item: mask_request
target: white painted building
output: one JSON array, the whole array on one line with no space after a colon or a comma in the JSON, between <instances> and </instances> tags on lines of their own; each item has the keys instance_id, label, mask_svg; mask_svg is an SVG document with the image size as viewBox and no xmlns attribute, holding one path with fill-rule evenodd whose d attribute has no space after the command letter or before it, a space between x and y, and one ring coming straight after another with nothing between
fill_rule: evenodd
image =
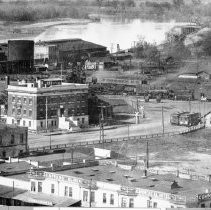
<instances>
[{"instance_id":1,"label":"white painted building","mask_svg":"<svg viewBox=\"0 0 211 210\"><path fill-rule=\"evenodd\" d=\"M211 183L207 182L188 180L179 178L174 175L156 175L150 174L146 177L142 176L144 171L136 170L125 170L115 166L109 165L99 165L101 166L88 167L56 172L43 172L42 180L35 178L30 180L31 184L31 188L34 193L41 193L64 197L69 197L75 200L81 200L82 207L113 207L146 208L174 208L197 207L207 207L211 206L211 199L206 199L211 189ZM43 188L40 190L39 186Z\"/></svg>"},{"instance_id":2,"label":"white painted building","mask_svg":"<svg viewBox=\"0 0 211 210\"><path fill-rule=\"evenodd\" d=\"M205 127L210 128L211 128L211 112L209 112L209 113L205 115Z\"/></svg>"}]
</instances>

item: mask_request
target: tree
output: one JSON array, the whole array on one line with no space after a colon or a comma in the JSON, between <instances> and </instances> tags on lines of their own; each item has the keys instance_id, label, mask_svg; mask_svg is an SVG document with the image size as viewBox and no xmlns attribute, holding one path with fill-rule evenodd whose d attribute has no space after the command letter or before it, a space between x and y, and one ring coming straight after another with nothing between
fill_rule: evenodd
<instances>
[{"instance_id":1,"label":"tree","mask_svg":"<svg viewBox=\"0 0 211 210\"><path fill-rule=\"evenodd\" d=\"M184 0L173 0L173 5L177 8L182 8L180 7L184 6Z\"/></svg>"},{"instance_id":2,"label":"tree","mask_svg":"<svg viewBox=\"0 0 211 210\"><path fill-rule=\"evenodd\" d=\"M209 31L206 35L205 34L203 38L200 42L199 41L197 45L201 47L204 54L208 56L211 56L211 31Z\"/></svg>"}]
</instances>

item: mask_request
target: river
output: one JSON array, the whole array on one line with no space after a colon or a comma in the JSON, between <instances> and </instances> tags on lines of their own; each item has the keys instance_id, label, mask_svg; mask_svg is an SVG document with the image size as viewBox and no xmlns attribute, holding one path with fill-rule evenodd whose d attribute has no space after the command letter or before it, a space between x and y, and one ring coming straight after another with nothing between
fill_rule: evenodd
<instances>
[{"instance_id":1,"label":"river","mask_svg":"<svg viewBox=\"0 0 211 210\"><path fill-rule=\"evenodd\" d=\"M40 41L49 40L60 39L79 38L99 44L106 46L111 52L116 51L117 44L119 44L121 49L125 49L129 48L135 44L139 39L143 39L147 42L161 44L165 39L165 33L173 27L177 25L183 25L187 23L177 23L173 21L167 22L163 22L143 21L139 19L136 19L124 21L121 20L115 21L110 18L101 18L101 22L94 22L82 24L63 24L50 27L44 32L37 36L35 40L37 41L42 40Z\"/></svg>"}]
</instances>

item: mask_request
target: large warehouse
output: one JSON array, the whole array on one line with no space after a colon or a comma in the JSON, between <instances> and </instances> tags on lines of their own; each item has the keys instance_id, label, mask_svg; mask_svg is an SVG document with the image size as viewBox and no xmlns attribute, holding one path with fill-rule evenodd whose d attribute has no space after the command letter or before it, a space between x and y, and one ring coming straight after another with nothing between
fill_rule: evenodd
<instances>
[{"instance_id":1,"label":"large warehouse","mask_svg":"<svg viewBox=\"0 0 211 210\"><path fill-rule=\"evenodd\" d=\"M70 62L72 62L75 58L79 56L82 57L102 57L108 54L107 48L104 46L100 45L80 39L61 39L63 40L42 41L39 42L35 44L35 58L37 57L41 58L41 54L40 50L44 49L43 54L43 58L47 58L49 59L49 63L53 63L57 64L58 63L62 63L66 66ZM36 54L37 51L39 55ZM46 53L47 51L48 55Z\"/></svg>"}]
</instances>

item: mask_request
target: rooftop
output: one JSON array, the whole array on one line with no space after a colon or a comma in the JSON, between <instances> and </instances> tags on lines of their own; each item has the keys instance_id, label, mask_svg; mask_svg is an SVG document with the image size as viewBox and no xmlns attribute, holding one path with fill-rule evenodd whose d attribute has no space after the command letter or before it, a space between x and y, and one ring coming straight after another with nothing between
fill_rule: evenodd
<instances>
[{"instance_id":1,"label":"rooftop","mask_svg":"<svg viewBox=\"0 0 211 210\"><path fill-rule=\"evenodd\" d=\"M23 192L25 193L21 193L15 196L14 199L15 199L30 203L35 203L48 206L67 207L72 205L78 202L80 202L79 200L75 200L71 198L67 197L58 196L45 194L43 193Z\"/></svg>"},{"instance_id":2,"label":"rooftop","mask_svg":"<svg viewBox=\"0 0 211 210\"><path fill-rule=\"evenodd\" d=\"M0 197L9 198L11 198L20 194L26 192L26 190L14 188L13 190L13 187L3 186L5 185L0 185L0 190L1 188L0 193Z\"/></svg>"},{"instance_id":3,"label":"rooftop","mask_svg":"<svg viewBox=\"0 0 211 210\"><path fill-rule=\"evenodd\" d=\"M56 172L56 174L60 174L84 179L89 180L97 181L124 186L137 188L146 189L154 191L158 191L166 193L175 194L191 198L200 193L205 193L206 189L211 189L211 183L200 181L195 181L187 179L183 179L171 174L162 175L148 174L147 178L143 176L143 171L137 170L128 171L112 165L102 165L100 166L91 167L85 168L81 168L79 169ZM171 189L172 184L175 180L178 183L178 187Z\"/></svg>"},{"instance_id":4,"label":"rooftop","mask_svg":"<svg viewBox=\"0 0 211 210\"><path fill-rule=\"evenodd\" d=\"M0 164L0 174L3 175L10 175L24 173L30 169L31 167L32 166L28 163L24 161L25 162L18 162L8 163L4 163Z\"/></svg>"},{"instance_id":5,"label":"rooftop","mask_svg":"<svg viewBox=\"0 0 211 210\"><path fill-rule=\"evenodd\" d=\"M34 93L41 92L45 92L59 90L63 90L70 89L74 90L75 89L88 89L88 85L86 84L73 83L69 83L61 82L63 81L59 78L49 78L47 79L41 79L34 82L29 82L23 81L18 84L14 85L8 85L7 91L22 92L30 92Z\"/></svg>"}]
</instances>

